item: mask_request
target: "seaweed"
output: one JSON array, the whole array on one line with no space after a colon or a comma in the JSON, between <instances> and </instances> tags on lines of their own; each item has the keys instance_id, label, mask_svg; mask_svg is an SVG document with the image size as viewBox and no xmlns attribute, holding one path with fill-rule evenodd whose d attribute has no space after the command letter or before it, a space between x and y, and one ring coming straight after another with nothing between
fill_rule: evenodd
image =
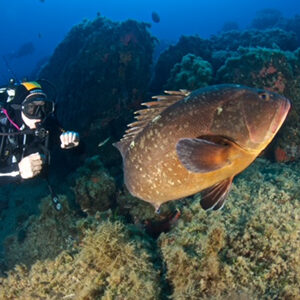
<instances>
[{"instance_id":1,"label":"seaweed","mask_svg":"<svg viewBox=\"0 0 300 300\"><path fill-rule=\"evenodd\" d=\"M298 283L300 279L299 222L300 203L299 176L299 163L289 167L281 166L259 159L255 164L237 178L225 209L221 212L206 212L201 209L199 196L195 196L193 203L184 209L178 225L172 232L162 235L159 239L164 260L167 267L167 278L173 288L172 299L223 299L235 294L243 293L251 299L297 299L300 291Z\"/></svg>"},{"instance_id":2,"label":"seaweed","mask_svg":"<svg viewBox=\"0 0 300 300\"><path fill-rule=\"evenodd\" d=\"M182 59L180 63L175 64L171 71L170 77L167 82L165 89L174 90L178 90L182 89L193 90L209 85L210 82L212 82L212 73L213 73L211 64L203 59L192 54L186 54Z\"/></svg>"},{"instance_id":3,"label":"seaweed","mask_svg":"<svg viewBox=\"0 0 300 300\"><path fill-rule=\"evenodd\" d=\"M14 271L10 271L7 278L0 278L2 288L0 294L1 299L108 299L116 299L125 297L127 299L157 299L160 291L158 271L153 266L151 254L146 240L141 240L120 222L112 222L108 220L100 222L95 228L86 229L83 239L77 249L64 250L54 259L41 260L37 262L30 268L20 265L16 267Z\"/></svg>"}]
</instances>

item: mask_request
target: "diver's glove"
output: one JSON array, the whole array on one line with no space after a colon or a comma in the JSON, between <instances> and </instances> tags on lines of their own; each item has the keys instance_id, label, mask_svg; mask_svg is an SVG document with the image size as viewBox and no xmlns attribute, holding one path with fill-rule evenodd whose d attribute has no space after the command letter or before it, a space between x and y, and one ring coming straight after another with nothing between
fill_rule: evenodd
<instances>
[{"instance_id":1,"label":"diver's glove","mask_svg":"<svg viewBox=\"0 0 300 300\"><path fill-rule=\"evenodd\" d=\"M24 179L32 178L33 177L39 174L42 168L43 161L41 156L37 151L36 153L29 155L23 158L18 165L19 167L20 176Z\"/></svg>"},{"instance_id":2,"label":"diver's glove","mask_svg":"<svg viewBox=\"0 0 300 300\"><path fill-rule=\"evenodd\" d=\"M61 148L68 149L75 147L79 145L79 134L76 132L69 131L62 133L60 136L61 144Z\"/></svg>"}]
</instances>

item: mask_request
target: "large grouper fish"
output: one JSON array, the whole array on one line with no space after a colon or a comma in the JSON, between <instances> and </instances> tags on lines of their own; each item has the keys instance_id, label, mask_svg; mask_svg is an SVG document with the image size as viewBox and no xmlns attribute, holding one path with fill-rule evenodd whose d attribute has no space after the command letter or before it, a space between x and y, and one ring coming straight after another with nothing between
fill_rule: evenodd
<instances>
[{"instance_id":1,"label":"large grouper fish","mask_svg":"<svg viewBox=\"0 0 300 300\"><path fill-rule=\"evenodd\" d=\"M130 127L120 141L114 144L122 154L125 184L132 195L151 203L158 210L159 206L168 201L182 198L202 191L201 204L203 208L216 210L222 208L230 189L233 178L251 164L260 153L272 140L284 121L290 108L290 100L273 92L231 84L224 84L203 88L190 92L184 90L178 91L165 91L166 95L156 96L152 102L142 103L148 107L136 112L136 121L128 125Z\"/></svg>"}]
</instances>

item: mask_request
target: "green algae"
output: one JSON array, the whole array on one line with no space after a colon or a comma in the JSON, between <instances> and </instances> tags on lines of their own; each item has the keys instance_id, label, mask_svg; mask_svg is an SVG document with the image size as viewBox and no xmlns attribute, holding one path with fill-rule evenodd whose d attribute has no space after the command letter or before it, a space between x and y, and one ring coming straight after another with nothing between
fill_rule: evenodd
<instances>
[{"instance_id":1,"label":"green algae","mask_svg":"<svg viewBox=\"0 0 300 300\"><path fill-rule=\"evenodd\" d=\"M176 63L172 69L167 83L165 89L181 90L179 89L195 90L195 89L207 86L212 81L212 77L213 71L211 64L207 61L204 60L200 57L193 54L188 54L182 57L181 63Z\"/></svg>"},{"instance_id":2,"label":"green algae","mask_svg":"<svg viewBox=\"0 0 300 300\"><path fill-rule=\"evenodd\" d=\"M94 215L98 211L105 211L113 206L116 195L116 187L114 179L108 174L98 156L94 156L87 159L82 167L78 168L74 176L73 175L75 183L72 188L74 192L75 196L75 200L80 207L82 211L86 212L89 215Z\"/></svg>"},{"instance_id":3,"label":"green algae","mask_svg":"<svg viewBox=\"0 0 300 300\"><path fill-rule=\"evenodd\" d=\"M289 57L288 53L278 49L258 48L246 48L240 47L237 52L241 55L227 59L225 64L217 71L218 82L231 82L261 88L268 88L278 92L284 92L286 88L288 88L289 83L293 78L293 70L291 65L289 62Z\"/></svg>"},{"instance_id":4,"label":"green algae","mask_svg":"<svg viewBox=\"0 0 300 300\"><path fill-rule=\"evenodd\" d=\"M300 211L300 163L287 166L269 163L263 160L259 160L237 179L223 211L215 213L201 210L199 197L195 196L194 202L183 211L182 218L176 228L172 232L162 235L159 240L164 260L167 266L167 276L173 287L172 299L205 299L230 297L231 293L244 293L252 299L296 299L300 293L300 241L299 237L300 227L299 215Z\"/></svg>"},{"instance_id":5,"label":"green algae","mask_svg":"<svg viewBox=\"0 0 300 300\"><path fill-rule=\"evenodd\" d=\"M64 250L53 260L48 259L37 261L30 269L21 264L8 273L8 278L0 278L2 288L0 294L0 299L124 299L158 299L160 291L158 271L155 269L146 239L142 240L120 222L113 222L106 220L99 223L95 228L87 229L83 238L78 246L68 251Z\"/></svg>"},{"instance_id":6,"label":"green algae","mask_svg":"<svg viewBox=\"0 0 300 300\"><path fill-rule=\"evenodd\" d=\"M74 240L77 238L76 222L78 219L75 214L69 207L67 200L65 196L60 196L60 202L62 205L62 210L58 213L53 207L52 202L50 197L43 198L39 207L41 212L39 216L33 215L19 227L16 233L7 237L4 242L5 252L5 260L7 268L11 269L18 264L23 264L27 266L30 266L39 260L48 259L54 259L62 250L71 248Z\"/></svg>"}]
</instances>

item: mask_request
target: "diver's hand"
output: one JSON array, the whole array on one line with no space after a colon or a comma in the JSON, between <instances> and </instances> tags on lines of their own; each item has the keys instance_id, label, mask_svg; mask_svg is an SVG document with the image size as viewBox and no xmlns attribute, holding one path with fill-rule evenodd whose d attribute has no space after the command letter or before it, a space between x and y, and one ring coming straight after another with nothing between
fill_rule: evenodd
<instances>
[{"instance_id":1,"label":"diver's hand","mask_svg":"<svg viewBox=\"0 0 300 300\"><path fill-rule=\"evenodd\" d=\"M37 152L35 153L30 155L23 158L18 165L19 167L20 176L24 179L32 178L33 177L39 174L42 168L43 161L41 155Z\"/></svg>"},{"instance_id":2,"label":"diver's hand","mask_svg":"<svg viewBox=\"0 0 300 300\"><path fill-rule=\"evenodd\" d=\"M68 149L75 147L79 145L79 134L76 132L69 131L62 133L60 137L61 143L61 148Z\"/></svg>"}]
</instances>

